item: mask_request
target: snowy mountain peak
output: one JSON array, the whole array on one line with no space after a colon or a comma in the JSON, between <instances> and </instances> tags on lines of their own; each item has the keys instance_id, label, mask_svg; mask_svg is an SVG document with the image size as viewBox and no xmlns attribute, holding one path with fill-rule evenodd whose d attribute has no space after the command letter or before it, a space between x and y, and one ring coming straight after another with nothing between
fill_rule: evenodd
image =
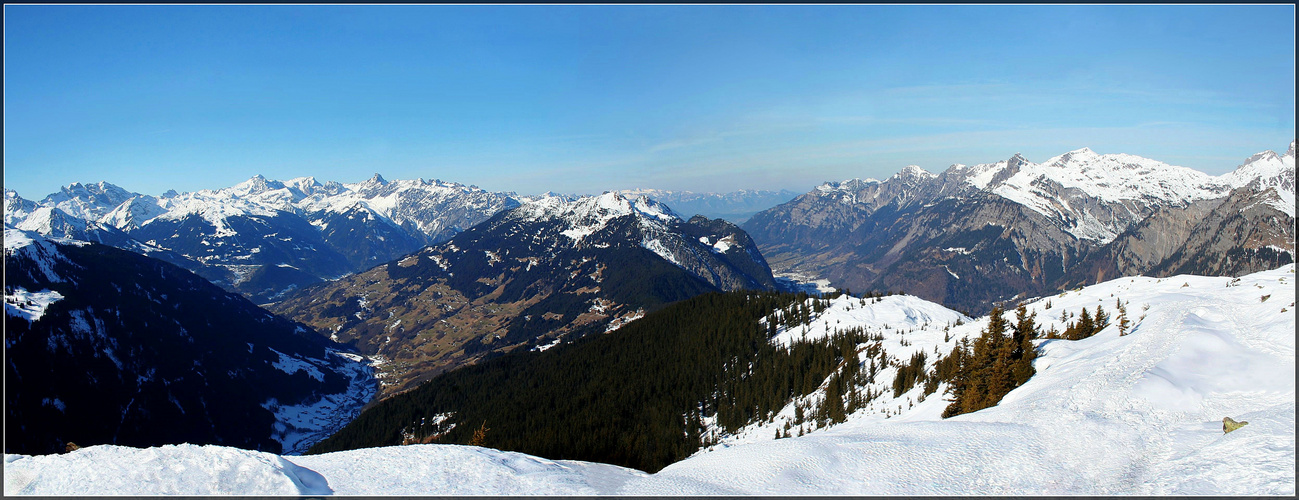
<instances>
[{"instance_id":1,"label":"snowy mountain peak","mask_svg":"<svg viewBox=\"0 0 1299 500\"><path fill-rule=\"evenodd\" d=\"M104 216L100 221L126 231L137 228L151 220L166 213L165 209L159 206L157 199L142 194L126 201Z\"/></svg>"},{"instance_id":2,"label":"snowy mountain peak","mask_svg":"<svg viewBox=\"0 0 1299 500\"><path fill-rule=\"evenodd\" d=\"M61 189L60 194L69 197L92 195L98 195L119 196L127 192L119 187L105 181L100 182L91 184L73 183ZM59 194L55 194L50 196L55 198Z\"/></svg>"},{"instance_id":3,"label":"snowy mountain peak","mask_svg":"<svg viewBox=\"0 0 1299 500\"><path fill-rule=\"evenodd\" d=\"M97 220L117 206L134 196L134 194L107 182L102 181L92 184L73 183L63 188L58 192L47 196L40 204L44 206L54 206L75 217L90 220Z\"/></svg>"},{"instance_id":4,"label":"snowy mountain peak","mask_svg":"<svg viewBox=\"0 0 1299 500\"><path fill-rule=\"evenodd\" d=\"M616 192L606 192L597 196L584 196L574 200L561 196L547 196L530 201L520 208L520 214L530 220L539 220L545 218L563 218L579 224L597 223L601 225L611 219L623 216L634 214L650 220L681 220L681 218L667 206L643 195L633 198L624 196Z\"/></svg>"},{"instance_id":5,"label":"snowy mountain peak","mask_svg":"<svg viewBox=\"0 0 1299 500\"><path fill-rule=\"evenodd\" d=\"M389 184L380 174L376 172L367 182L373 184L384 185Z\"/></svg>"},{"instance_id":6,"label":"snowy mountain peak","mask_svg":"<svg viewBox=\"0 0 1299 500\"><path fill-rule=\"evenodd\" d=\"M270 191L285 188L284 184L277 181L269 181L263 176L258 173L245 182L233 186L230 190L233 194L245 196L261 194Z\"/></svg>"},{"instance_id":7,"label":"snowy mountain peak","mask_svg":"<svg viewBox=\"0 0 1299 500\"><path fill-rule=\"evenodd\" d=\"M55 228L79 223L80 229L85 230L86 221L68 215L65 211L52 207L42 207L35 210L15 227L18 229L44 235L50 235Z\"/></svg>"},{"instance_id":8,"label":"snowy mountain peak","mask_svg":"<svg viewBox=\"0 0 1299 500\"><path fill-rule=\"evenodd\" d=\"M892 177L903 179L931 179L937 177L937 174L931 173L916 165L908 165Z\"/></svg>"},{"instance_id":9,"label":"snowy mountain peak","mask_svg":"<svg viewBox=\"0 0 1299 500\"><path fill-rule=\"evenodd\" d=\"M1274 151L1268 150L1253 155L1232 171L1218 178L1220 182L1235 188L1246 186L1256 182L1265 185L1287 184L1286 179L1292 187L1295 170L1294 142L1285 155L1277 155Z\"/></svg>"},{"instance_id":10,"label":"snowy mountain peak","mask_svg":"<svg viewBox=\"0 0 1299 500\"><path fill-rule=\"evenodd\" d=\"M9 189L4 189L4 219L6 224L14 224L26 217L39 206L35 202L22 198L16 191Z\"/></svg>"},{"instance_id":11,"label":"snowy mountain peak","mask_svg":"<svg viewBox=\"0 0 1299 500\"><path fill-rule=\"evenodd\" d=\"M1253 155L1245 161L1245 164L1248 164L1260 161L1271 160L1280 160L1279 154L1278 156L1274 151L1268 150L1261 152Z\"/></svg>"},{"instance_id":12,"label":"snowy mountain peak","mask_svg":"<svg viewBox=\"0 0 1299 500\"><path fill-rule=\"evenodd\" d=\"M1279 210L1292 216L1295 212L1295 168L1294 143L1292 142L1286 154L1281 156L1270 150L1253 155L1233 171L1216 178L1217 181L1234 189L1249 187L1258 191L1275 190L1275 195L1265 201Z\"/></svg>"},{"instance_id":13,"label":"snowy mountain peak","mask_svg":"<svg viewBox=\"0 0 1299 500\"><path fill-rule=\"evenodd\" d=\"M1062 164L1069 164L1082 166L1094 164L1101 156L1089 148L1084 147L1079 149L1068 152L1058 157Z\"/></svg>"}]
</instances>

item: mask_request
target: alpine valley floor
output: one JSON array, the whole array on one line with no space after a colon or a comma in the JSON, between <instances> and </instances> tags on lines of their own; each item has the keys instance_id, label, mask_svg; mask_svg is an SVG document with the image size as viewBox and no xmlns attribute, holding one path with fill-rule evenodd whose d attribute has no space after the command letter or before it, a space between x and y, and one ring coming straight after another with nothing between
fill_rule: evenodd
<instances>
[{"instance_id":1,"label":"alpine valley floor","mask_svg":"<svg viewBox=\"0 0 1299 500\"><path fill-rule=\"evenodd\" d=\"M992 408L943 420L939 417L947 402L934 396L891 417L860 411L844 423L801 436L771 440L766 430L703 451L653 474L597 463L549 460L516 453L456 445L417 445L356 450L311 456L282 456L224 447L180 445L141 449L104 445L48 456L5 455L4 494L69 495L209 494L261 495L338 494L409 495L585 494L934 495L1002 494L1191 495L1295 495L1295 265L1237 278L1188 276L1122 278L1030 302L1044 328L1059 312L1124 300L1134 323L1128 336L1120 336L1116 324L1083 341L1039 340L1035 376ZM1223 416L1250 423L1224 435ZM964 326L976 330L988 321L984 318Z\"/></svg>"}]
</instances>

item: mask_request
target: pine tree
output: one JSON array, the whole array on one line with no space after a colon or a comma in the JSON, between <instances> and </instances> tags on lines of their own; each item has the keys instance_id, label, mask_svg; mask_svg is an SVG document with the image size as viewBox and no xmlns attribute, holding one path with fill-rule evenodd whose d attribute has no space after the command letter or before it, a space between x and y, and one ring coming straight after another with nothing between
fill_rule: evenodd
<instances>
[{"instance_id":1,"label":"pine tree","mask_svg":"<svg viewBox=\"0 0 1299 500\"><path fill-rule=\"evenodd\" d=\"M1023 384L1035 373L1032 363L1036 356L1036 351L1032 343L1032 339L1038 336L1038 330L1034 320L1035 314L1030 314L1024 305L1020 305L1016 311L1016 321L1013 336L1015 348L1012 354L1012 374L1016 387Z\"/></svg>"},{"instance_id":2,"label":"pine tree","mask_svg":"<svg viewBox=\"0 0 1299 500\"><path fill-rule=\"evenodd\" d=\"M1116 298L1116 308L1118 312L1117 323L1120 337L1128 334L1128 329L1130 326L1130 322L1128 318L1125 304L1120 300Z\"/></svg>"},{"instance_id":3,"label":"pine tree","mask_svg":"<svg viewBox=\"0 0 1299 500\"><path fill-rule=\"evenodd\" d=\"M1090 313L1086 308L1083 308L1076 322L1069 325L1065 332L1065 338L1069 340L1080 340L1091 336L1094 331L1094 322Z\"/></svg>"}]
</instances>

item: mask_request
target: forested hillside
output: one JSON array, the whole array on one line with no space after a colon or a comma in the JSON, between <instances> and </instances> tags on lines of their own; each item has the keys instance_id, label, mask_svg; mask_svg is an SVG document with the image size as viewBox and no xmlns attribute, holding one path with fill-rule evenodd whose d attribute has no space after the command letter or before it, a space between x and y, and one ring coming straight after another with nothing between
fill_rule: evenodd
<instances>
[{"instance_id":1,"label":"forested hillside","mask_svg":"<svg viewBox=\"0 0 1299 500\"><path fill-rule=\"evenodd\" d=\"M680 302L625 326L614 335L594 335L541 352L515 353L442 375L412 391L381 402L331 438L312 448L312 453L397 444L404 442L471 443L558 459L579 459L618 464L653 471L679 460L707 444L706 428L713 423L732 432L753 420L769 418L792 398L812 392L868 338L861 330L841 332L819 340L782 347L769 342L771 330L759 321L774 311L786 309L786 322L802 322L828 302L801 295L760 292L709 293Z\"/></svg>"}]
</instances>

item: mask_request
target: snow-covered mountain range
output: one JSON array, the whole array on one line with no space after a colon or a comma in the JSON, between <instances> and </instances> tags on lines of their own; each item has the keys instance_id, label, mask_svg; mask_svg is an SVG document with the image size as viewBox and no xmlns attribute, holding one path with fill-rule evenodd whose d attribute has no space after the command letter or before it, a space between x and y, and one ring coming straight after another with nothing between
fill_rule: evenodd
<instances>
[{"instance_id":1,"label":"snow-covered mountain range","mask_svg":"<svg viewBox=\"0 0 1299 500\"><path fill-rule=\"evenodd\" d=\"M356 345L363 352L393 361L384 367L385 393L407 389L441 371L471 363L490 353L524 346L542 348L591 331L611 331L649 309L709 291L776 288L769 268L749 236L725 220L697 216L684 221L665 205L645 197L629 198L610 192L595 197L539 196L462 232L446 242L426 248L384 265L303 291L270 307L274 311L310 325L339 341Z\"/></svg>"},{"instance_id":2,"label":"snow-covered mountain range","mask_svg":"<svg viewBox=\"0 0 1299 500\"><path fill-rule=\"evenodd\" d=\"M504 209L519 205L513 193L492 193L473 186L419 179L390 182L377 175L361 183L321 182L309 177L278 181L256 176L233 187L179 194L173 191L158 197L136 194L105 182L87 185L73 184L37 203L25 200L12 191L5 191L5 225L35 231L41 234L84 239L142 252L168 251L183 258L169 259L231 290L238 291L261 303L280 299L283 294L309 284L349 274L446 239Z\"/></svg>"},{"instance_id":3,"label":"snow-covered mountain range","mask_svg":"<svg viewBox=\"0 0 1299 500\"><path fill-rule=\"evenodd\" d=\"M987 310L992 301L1044 294L1061 286L1091 283L1118 275L1158 272L1251 272L1294 261L1294 142L1282 156L1270 151L1251 156L1230 173L1216 176L1127 154L1100 154L1084 148L1034 164L1018 154L1005 161L970 166L957 164L936 175L911 165L885 181L870 179L826 183L789 202L756 215L743 225L759 244L777 272L800 272L829 279L833 285L846 288L905 291L955 307ZM1236 228L1257 235L1250 240L1217 226L1193 229L1205 214L1230 207L1230 212L1251 211L1249 224ZM1145 223L1147 227L1186 226L1183 231L1165 235L1157 248L1135 241L1131 232ZM1131 255L1114 270L1096 272L1095 255L1115 255L1120 245ZM1204 246L1216 248L1213 262L1189 263L1183 257ZM1194 232L1223 234L1219 241L1189 242ZM1258 258L1234 254L1260 251Z\"/></svg>"},{"instance_id":4,"label":"snow-covered mountain range","mask_svg":"<svg viewBox=\"0 0 1299 500\"><path fill-rule=\"evenodd\" d=\"M922 400L919 386L898 395L886 390L873 406L860 408L839 425L806 429L806 435L774 438L796 406L815 401L793 401L774 420L754 425L654 474L596 463L544 459L523 454L459 445L409 445L302 456L285 456L213 446L178 445L143 449L98 445L62 455L5 455L5 494L275 494L498 495L503 494L654 495L1293 495L1295 491L1295 266L1290 265L1237 278L1181 275L1164 278L1126 277L1030 301L1025 305L1045 327L1063 327L1062 316L1126 301L1132 322L1122 334L1117 321L1086 340L1037 339L1036 375L990 408L943 420L940 416L947 402L936 394ZM988 318L972 319L915 297L893 296L866 300L842 297L803 325L787 329L771 340L785 345L833 328L859 327L882 334L883 351L900 361L922 351L940 355L987 326ZM878 372L872 385L891 379L900 367L889 363ZM1223 417L1249 423L1224 434Z\"/></svg>"},{"instance_id":5,"label":"snow-covered mountain range","mask_svg":"<svg viewBox=\"0 0 1299 500\"><path fill-rule=\"evenodd\" d=\"M432 244L439 243L501 211L555 195L521 196L508 192L489 192L475 186L425 179L387 181L378 174L360 183L322 182L308 176L279 182L259 175L235 186L182 193L170 191L158 197L133 193L109 183L72 184L38 202L23 199L13 190L5 190L5 225L53 237L64 237L103 243L161 258L196 272L213 282L263 303L276 301L303 286L357 272ZM723 194L652 190L633 190L662 197L659 201L682 207L680 213L733 217L746 216L794 197L792 192L744 191Z\"/></svg>"}]
</instances>

